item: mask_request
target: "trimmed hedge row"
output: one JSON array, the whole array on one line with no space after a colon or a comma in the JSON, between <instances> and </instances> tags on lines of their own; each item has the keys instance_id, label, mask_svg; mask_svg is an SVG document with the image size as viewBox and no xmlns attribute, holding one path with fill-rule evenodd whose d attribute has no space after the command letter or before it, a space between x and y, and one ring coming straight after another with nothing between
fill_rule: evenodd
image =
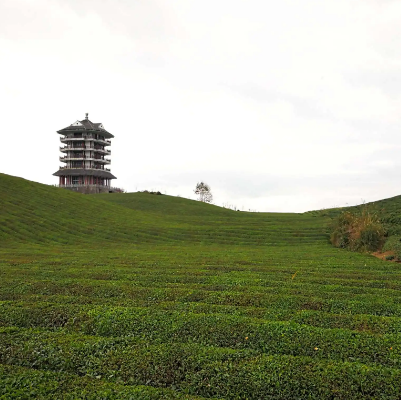
<instances>
[{"instance_id":1,"label":"trimmed hedge row","mask_svg":"<svg viewBox=\"0 0 401 400\"><path fill-rule=\"evenodd\" d=\"M320 359L327 358L343 361L350 360L365 363L377 363L399 368L401 361L401 334L396 333L401 330L401 320L390 320L397 325L392 326L394 334L377 335L366 332L358 332L347 329L325 329L296 323L292 321L282 322L219 314L197 314L166 311L149 308L102 307L74 309L51 307L47 310L38 308L35 312L22 308L15 309L11 305L7 312L4 307L2 315L3 325L58 327L64 326L70 332L80 332L90 335L110 337L138 337L154 343L194 342L207 346L253 349L266 354L283 354L301 356L309 356ZM71 313L68 318L62 313Z\"/></svg>"},{"instance_id":2,"label":"trimmed hedge row","mask_svg":"<svg viewBox=\"0 0 401 400\"><path fill-rule=\"evenodd\" d=\"M152 275L146 276L145 272L140 276L132 275L131 280L119 280L90 278L62 279L43 279L25 276L23 282L21 282L22 277L14 277L5 278L4 285L0 289L0 298L8 294L17 295L37 294L48 295L90 296L95 300L99 298L142 299L153 294L157 297L167 300L183 300L190 293L205 297L210 296L210 292L228 292L243 296L249 294L253 294L262 297L276 295L292 296L296 294L319 296L323 298L334 298L341 299L351 295L356 298L364 299L368 296L381 294L382 289L394 290L391 294L395 297L401 297L401 285L399 281L401 274L396 274L385 271L380 272L386 276L379 280L374 275L370 280L368 274L364 273L362 286L361 279L355 280L345 276L340 279L340 271L336 277L328 278L319 274L319 280L309 276L307 282L301 274L297 281L291 281L292 273L280 276L277 271L271 273L274 277L264 272L263 279L252 277L255 273L238 274L230 273L229 277L216 275L215 277L203 276L195 277L196 273L206 275L203 271L192 271L192 277L188 277L189 273L179 273L168 275L163 271L155 269Z\"/></svg>"},{"instance_id":3,"label":"trimmed hedge row","mask_svg":"<svg viewBox=\"0 0 401 400\"><path fill-rule=\"evenodd\" d=\"M366 314L388 316L401 316L401 290L386 289L384 282L375 284L376 288L371 288L360 290L356 287L343 288L339 285L333 288L322 285L313 290L300 284L289 287L282 285L285 289L279 289L250 286L247 291L245 285L241 290L234 285L217 286L181 285L174 287L138 287L131 285L128 289L118 283L90 284L68 283L48 282L26 282L15 288L10 284L0 290L0 298L7 300L17 300L30 295L49 296L50 301L57 301L57 296L64 296L62 301L77 303L123 304L129 306L145 306L167 301L173 301L178 303L199 302L218 305L237 306L300 310L309 309L337 313ZM388 290L383 298L383 289ZM281 282L275 282L276 286L281 286Z\"/></svg>"},{"instance_id":4,"label":"trimmed hedge row","mask_svg":"<svg viewBox=\"0 0 401 400\"><path fill-rule=\"evenodd\" d=\"M145 341L134 338L123 339L86 337L81 335L69 335L44 332L9 329L2 330L1 355L1 362L10 364L51 371L58 371L74 373L117 384L136 385L149 385L161 388L173 388L178 392L203 396L207 398L214 397L233 399L287 399L291 398L374 399L380 398L397 399L401 390L401 370L387 368L380 366L369 366L354 362L335 362L308 357L297 357L286 355L259 355L251 350L236 350L223 348L207 347L195 344L170 344L150 345ZM105 386L103 381L99 387Z\"/></svg>"},{"instance_id":5,"label":"trimmed hedge row","mask_svg":"<svg viewBox=\"0 0 401 400\"><path fill-rule=\"evenodd\" d=\"M58 303L38 302L19 302L0 302L0 326L17 326L29 328L40 327L54 329L66 326L76 326L82 321L94 320L93 314L113 313L117 316L120 312L127 316L127 323L135 325L135 321L143 316L147 319L157 315L161 318L168 318L172 315L179 319L181 314L184 321L190 315L202 315L205 319L209 316L218 315L231 321L233 318L252 323L257 319L257 323L265 323L273 321L289 322L318 328L333 329L338 328L376 334L394 334L401 333L401 317L390 317L375 315L346 313L343 308L339 308L340 313L334 313L315 310L302 309L305 304L273 304L268 308L219 305L204 303L190 303L168 302L159 303L151 307L127 307L110 305L106 306L83 304L68 304L62 296ZM115 337L129 332L118 326ZM355 306L360 303L351 302ZM368 305L364 304L365 310ZM309 305L320 303L309 303Z\"/></svg>"},{"instance_id":6,"label":"trimmed hedge row","mask_svg":"<svg viewBox=\"0 0 401 400\"><path fill-rule=\"evenodd\" d=\"M0 399L19 399L45 400L50 398L56 400L74 400L78 399L93 400L115 400L119 399L130 400L202 400L202 397L179 393L173 390L165 389L159 389L147 386L129 386L108 382L100 378L80 377L72 373L45 371L34 370L25 368L6 365L0 365Z\"/></svg>"}]
</instances>

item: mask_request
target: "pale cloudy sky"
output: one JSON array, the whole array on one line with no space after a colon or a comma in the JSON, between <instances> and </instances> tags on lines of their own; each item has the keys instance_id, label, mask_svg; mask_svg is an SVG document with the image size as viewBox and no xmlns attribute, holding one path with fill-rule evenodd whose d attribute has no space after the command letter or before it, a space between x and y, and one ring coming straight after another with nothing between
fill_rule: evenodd
<instances>
[{"instance_id":1,"label":"pale cloudy sky","mask_svg":"<svg viewBox=\"0 0 401 400\"><path fill-rule=\"evenodd\" d=\"M92 122L102 122L115 137L112 143L112 172L118 177L114 184L129 191L151 189L191 198L197 181L203 180L211 185L216 205L230 204L246 210L271 211L303 211L370 201L401 194L401 0L49 0L0 0L0 92L2 143L0 171L47 184L57 184L57 178L51 175L59 168L59 136L56 131L84 117L87 111Z\"/></svg>"}]
</instances>

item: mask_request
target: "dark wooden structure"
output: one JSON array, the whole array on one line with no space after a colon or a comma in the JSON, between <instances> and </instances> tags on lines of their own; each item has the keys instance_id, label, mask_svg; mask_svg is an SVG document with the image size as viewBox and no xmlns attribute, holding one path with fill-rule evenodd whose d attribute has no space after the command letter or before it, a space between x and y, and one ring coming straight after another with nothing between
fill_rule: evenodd
<instances>
[{"instance_id":1,"label":"dark wooden structure","mask_svg":"<svg viewBox=\"0 0 401 400\"><path fill-rule=\"evenodd\" d=\"M110 165L111 161L105 156L110 156L111 152L108 148L111 144L110 139L115 137L105 129L102 123L93 123L88 118L88 113L83 121L77 121L67 127L56 132L62 136L59 140L65 145L60 147L60 151L64 154L59 158L65 165L52 175L59 177L59 186L68 189L83 193L96 193L120 191L119 189L111 187L111 180L116 178L106 166Z\"/></svg>"}]
</instances>

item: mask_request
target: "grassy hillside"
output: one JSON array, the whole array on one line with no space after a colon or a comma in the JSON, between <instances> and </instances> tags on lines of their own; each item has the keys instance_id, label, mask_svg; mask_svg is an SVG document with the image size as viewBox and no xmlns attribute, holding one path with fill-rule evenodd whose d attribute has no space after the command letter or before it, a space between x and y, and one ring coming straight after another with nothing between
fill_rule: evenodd
<instances>
[{"instance_id":1,"label":"grassy hillside","mask_svg":"<svg viewBox=\"0 0 401 400\"><path fill-rule=\"evenodd\" d=\"M341 214L346 211L359 216L363 214L378 222L377 226L381 232L384 232L384 246L379 245L383 253L382 256L391 259L401 261L401 196L395 196L395 197L351 207L329 209L317 211L312 211L305 214L317 216L319 218L329 218L331 221L336 222ZM379 232L376 228L374 232ZM331 224L329 223L329 228ZM358 220L362 221L363 219Z\"/></svg>"},{"instance_id":2,"label":"grassy hillside","mask_svg":"<svg viewBox=\"0 0 401 400\"><path fill-rule=\"evenodd\" d=\"M334 218L344 211L355 211L359 210L363 207L367 207L379 215L381 220L384 224L390 236L393 235L401 235L401 196L397 196L390 198L381 200L350 207L334 208L307 212L306 214L321 217Z\"/></svg>"},{"instance_id":3,"label":"grassy hillside","mask_svg":"<svg viewBox=\"0 0 401 400\"><path fill-rule=\"evenodd\" d=\"M168 196L158 196L142 193L87 196L1 174L0 183L2 190L0 194L0 236L2 244L19 243L51 243L98 246L121 244L138 244L145 243L176 244L189 243L198 244L261 245L285 243L313 243L327 240L322 221L312 217L296 214L261 213L257 214L238 212L190 200Z\"/></svg>"},{"instance_id":4,"label":"grassy hillside","mask_svg":"<svg viewBox=\"0 0 401 400\"><path fill-rule=\"evenodd\" d=\"M242 213L172 197L136 193L84 196L2 175L0 182L7 190L1 199L0 298L0 398L9 399L356 399L398 399L401 388L401 264L389 263L370 256L332 248L323 232L328 218L314 215ZM91 212L85 213L83 207L91 207Z\"/></svg>"},{"instance_id":5,"label":"grassy hillside","mask_svg":"<svg viewBox=\"0 0 401 400\"><path fill-rule=\"evenodd\" d=\"M368 206L372 206L376 210L379 215L381 220L385 226L389 236L396 235L401 235L401 196L395 196L395 197L382 200L370 203L368 203Z\"/></svg>"}]
</instances>

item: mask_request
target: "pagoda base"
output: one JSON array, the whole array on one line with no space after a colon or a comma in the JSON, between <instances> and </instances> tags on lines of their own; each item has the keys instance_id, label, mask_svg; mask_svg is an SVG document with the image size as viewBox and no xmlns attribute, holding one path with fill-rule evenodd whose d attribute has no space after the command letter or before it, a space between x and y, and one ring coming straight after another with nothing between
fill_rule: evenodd
<instances>
[{"instance_id":1,"label":"pagoda base","mask_svg":"<svg viewBox=\"0 0 401 400\"><path fill-rule=\"evenodd\" d=\"M89 185L75 184L72 184L68 185L58 185L58 187L84 194L108 193L114 193L123 192L123 190L119 188L101 185Z\"/></svg>"}]
</instances>

